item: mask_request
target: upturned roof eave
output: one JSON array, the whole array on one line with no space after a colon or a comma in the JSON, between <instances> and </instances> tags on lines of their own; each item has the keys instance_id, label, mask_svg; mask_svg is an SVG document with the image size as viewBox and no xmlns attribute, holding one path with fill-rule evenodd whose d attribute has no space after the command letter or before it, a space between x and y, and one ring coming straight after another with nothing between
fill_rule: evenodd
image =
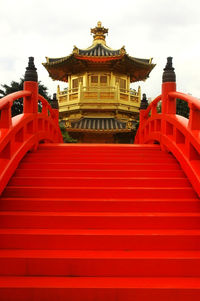
<instances>
[{"instance_id":1,"label":"upturned roof eave","mask_svg":"<svg viewBox=\"0 0 200 301\"><path fill-rule=\"evenodd\" d=\"M123 58L133 62L135 62L144 66L152 66L152 70L156 65L151 63L152 59L153 58L147 59L141 59L132 57L127 54L123 54L108 56L90 56L78 54L75 54L73 53L68 56L56 59L47 57L47 62L41 64L45 67L49 66L53 66L66 62L72 58L76 58L74 59L79 60L83 59L87 61L92 61L92 59L97 59L97 61L95 61L95 63L99 61L99 62L107 60L105 61L107 61L115 59L123 59ZM145 60L147 61L149 62L145 62Z\"/></svg>"},{"instance_id":2,"label":"upturned roof eave","mask_svg":"<svg viewBox=\"0 0 200 301\"><path fill-rule=\"evenodd\" d=\"M73 53L68 56L56 59L55 59L56 60L51 62L50 60L55 60L47 57L47 63L43 63L43 65L46 69L48 72L50 77L54 80L67 81L66 73L67 74L72 74L71 70L70 65L73 64L73 60L77 61L78 62L87 62L87 60L90 65L95 65L114 62L114 61L121 62L122 65L127 63L130 64L130 71L128 70L127 69L126 73L130 73L131 78L131 82L142 81L146 80L149 76L150 73L156 65L151 63L152 59L146 60L146 62L142 59L135 58L130 56L126 54L122 54L113 56L86 56ZM135 63L136 63L138 67L136 68L140 68L144 69L146 74L143 74L143 76L135 77L134 75L133 68L135 68ZM65 76L58 76L58 75L54 73L54 70L57 74L56 69L59 70L59 74L61 71L61 67L62 69L64 64L66 69L65 72ZM87 68L90 66L86 63L87 64ZM112 66L113 68L113 63Z\"/></svg>"},{"instance_id":3,"label":"upturned roof eave","mask_svg":"<svg viewBox=\"0 0 200 301\"><path fill-rule=\"evenodd\" d=\"M74 56L74 54L73 53L69 55L61 58L52 58L46 57L47 62L41 64L45 67L48 66L53 66L64 62L68 60ZM53 61L50 61L51 60Z\"/></svg>"}]
</instances>

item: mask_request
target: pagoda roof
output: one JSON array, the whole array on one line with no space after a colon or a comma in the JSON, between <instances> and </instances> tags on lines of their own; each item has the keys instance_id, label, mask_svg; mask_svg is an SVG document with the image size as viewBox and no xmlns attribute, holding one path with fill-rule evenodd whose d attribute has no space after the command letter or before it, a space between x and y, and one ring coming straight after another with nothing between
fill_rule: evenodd
<instances>
[{"instance_id":1,"label":"pagoda roof","mask_svg":"<svg viewBox=\"0 0 200 301\"><path fill-rule=\"evenodd\" d=\"M117 50L115 50L107 46L105 40L105 34L108 30L101 26L102 23L98 22L98 26L90 31L95 34L93 44L86 49L80 49L75 46L72 53L68 56L63 57L59 58L50 58L46 57L46 63L43 63L43 65L47 70L49 72L49 76L53 79L68 82L68 75L80 74L80 73L92 71L112 71L117 73L126 74L130 74L130 81L134 82L147 79L151 71L155 66L155 64L152 64L152 58L148 59L144 59L132 57L127 54L124 46Z\"/></svg>"},{"instance_id":2,"label":"pagoda roof","mask_svg":"<svg viewBox=\"0 0 200 301\"><path fill-rule=\"evenodd\" d=\"M83 118L79 120L74 122L71 122L71 128L67 128L68 133L69 132L74 132L87 131L91 132L92 131L101 133L102 131L105 132L131 132L132 128L127 128L127 123L125 122L120 121L114 118ZM134 122L132 122L132 126L134 126Z\"/></svg>"}]
</instances>

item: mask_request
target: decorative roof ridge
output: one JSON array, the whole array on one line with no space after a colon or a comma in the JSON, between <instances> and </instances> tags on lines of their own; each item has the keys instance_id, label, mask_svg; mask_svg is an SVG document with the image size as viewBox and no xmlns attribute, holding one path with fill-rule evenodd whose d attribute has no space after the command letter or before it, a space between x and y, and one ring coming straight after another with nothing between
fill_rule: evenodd
<instances>
[{"instance_id":1,"label":"decorative roof ridge","mask_svg":"<svg viewBox=\"0 0 200 301\"><path fill-rule=\"evenodd\" d=\"M110 47L105 44L99 43L95 44L93 44L87 48L82 49L75 46L74 45L73 52L73 53L78 54L79 54L79 51L85 51L83 52L93 50L98 47L100 46L106 50L111 51L115 51L115 52L119 51L121 53L126 53L125 46L123 46L119 49L114 49Z\"/></svg>"},{"instance_id":2,"label":"decorative roof ridge","mask_svg":"<svg viewBox=\"0 0 200 301\"><path fill-rule=\"evenodd\" d=\"M76 47L74 47L73 54L78 55L83 55L93 57L97 56L100 57L105 57L122 55L126 54L126 51L124 46L119 49L116 49L116 50L109 47L108 46L101 43L96 43L98 44L93 45L88 48L84 49L80 49Z\"/></svg>"}]
</instances>

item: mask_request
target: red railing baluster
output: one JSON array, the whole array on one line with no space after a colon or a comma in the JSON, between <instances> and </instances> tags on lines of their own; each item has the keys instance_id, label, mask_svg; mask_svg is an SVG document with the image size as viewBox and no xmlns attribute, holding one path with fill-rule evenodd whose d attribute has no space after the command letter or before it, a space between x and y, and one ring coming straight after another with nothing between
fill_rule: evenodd
<instances>
[{"instance_id":1,"label":"red railing baluster","mask_svg":"<svg viewBox=\"0 0 200 301\"><path fill-rule=\"evenodd\" d=\"M0 125L1 130L2 129L10 129L12 125L11 112L11 105L12 104L8 103L2 108L1 112Z\"/></svg>"},{"instance_id":2,"label":"red railing baluster","mask_svg":"<svg viewBox=\"0 0 200 301\"><path fill-rule=\"evenodd\" d=\"M189 117L189 122L188 126L189 130L200 130L200 111L193 103L189 103L190 112Z\"/></svg>"},{"instance_id":3,"label":"red railing baluster","mask_svg":"<svg viewBox=\"0 0 200 301\"><path fill-rule=\"evenodd\" d=\"M42 107L42 114L47 115L48 115L48 111L47 104L44 104L43 102Z\"/></svg>"},{"instance_id":4,"label":"red railing baluster","mask_svg":"<svg viewBox=\"0 0 200 301\"><path fill-rule=\"evenodd\" d=\"M157 113L157 104L153 104L151 112L152 116L155 116Z\"/></svg>"}]
</instances>

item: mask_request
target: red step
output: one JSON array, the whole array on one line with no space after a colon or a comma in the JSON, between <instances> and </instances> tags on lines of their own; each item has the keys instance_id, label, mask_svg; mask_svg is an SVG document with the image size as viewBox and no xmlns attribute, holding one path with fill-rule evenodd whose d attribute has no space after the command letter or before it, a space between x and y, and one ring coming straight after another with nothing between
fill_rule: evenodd
<instances>
[{"instance_id":1,"label":"red step","mask_svg":"<svg viewBox=\"0 0 200 301\"><path fill-rule=\"evenodd\" d=\"M96 154L103 153L121 153L119 154L126 153L157 153L161 153L161 149L160 145L150 144L137 145L125 144L82 144L84 143L78 144L50 144L46 143L44 144L40 144L38 150L39 153L52 153L56 154L59 153L64 154L71 153L69 154L78 153L80 154L85 153L98 153Z\"/></svg>"},{"instance_id":2,"label":"red step","mask_svg":"<svg viewBox=\"0 0 200 301\"><path fill-rule=\"evenodd\" d=\"M0 213L0 220L1 228L16 228L49 229L200 229L200 213L151 213L143 213L111 212L26 212L22 211L14 212L5 211Z\"/></svg>"},{"instance_id":3,"label":"red step","mask_svg":"<svg viewBox=\"0 0 200 301\"><path fill-rule=\"evenodd\" d=\"M163 163L152 163L151 161L147 163L137 163L139 162L133 163L108 163L88 163L82 162L76 163L78 162L70 163L72 162L64 163L65 162L59 163L52 162L46 162L44 163L43 161L31 163L32 162L26 162L23 160L20 164L20 169L41 169L41 170L45 169L49 170L50 169L56 169L63 170L67 171L72 169L76 171L81 169L84 170L88 169L89 170L143 170L176 170L176 171L181 169L179 165L178 164L162 162Z\"/></svg>"},{"instance_id":4,"label":"red step","mask_svg":"<svg viewBox=\"0 0 200 301\"><path fill-rule=\"evenodd\" d=\"M98 163L124 163L128 162L129 164L132 163L149 163L149 157L147 156L132 156L127 158L123 156L100 156L98 157L89 155L87 156L78 155L76 156L70 155L72 156L63 156L65 157L58 156L54 156L54 157L46 155L47 156L35 156L31 153L30 156L26 156L23 160L23 162L32 163L36 162L41 161L44 163L51 163L53 158L53 163L83 163L81 162L88 163L93 163L91 164ZM172 163L177 164L176 159L170 156L162 157L164 156L154 156L156 157L151 157L151 164L157 163L156 164L164 163L164 164L168 163Z\"/></svg>"},{"instance_id":5,"label":"red step","mask_svg":"<svg viewBox=\"0 0 200 301\"><path fill-rule=\"evenodd\" d=\"M193 198L198 197L192 188L193 187L156 187L158 186L150 187L88 187L53 187L45 186L47 187L33 186L29 187L25 186L8 186L3 193L3 197L37 197L42 198L46 197L53 198L66 198L64 197L80 198L84 195L84 198L103 198L110 199L133 198L161 198L164 196L167 198Z\"/></svg>"},{"instance_id":6,"label":"red step","mask_svg":"<svg viewBox=\"0 0 200 301\"><path fill-rule=\"evenodd\" d=\"M123 301L131 301L136 300L147 301L151 300L158 301L199 301L200 297L200 278L184 277L153 277L151 278L143 277L63 277L0 277L0 293L2 297L2 301L25 301L29 300L34 301L42 300L45 301L70 300L83 301L116 301L114 300Z\"/></svg>"},{"instance_id":7,"label":"red step","mask_svg":"<svg viewBox=\"0 0 200 301\"><path fill-rule=\"evenodd\" d=\"M5 249L41 249L59 249L70 250L74 249L83 250L195 250L200 251L200 230L166 229L152 229L148 230L144 229L84 229L0 229L0 248Z\"/></svg>"},{"instance_id":8,"label":"red step","mask_svg":"<svg viewBox=\"0 0 200 301\"><path fill-rule=\"evenodd\" d=\"M131 170L104 170L80 169L75 170L73 169L67 169L67 165L65 169L26 169L18 168L15 173L16 177L53 177L53 178L58 177L75 177L73 178L83 177L85 178L90 177L94 178L98 177L103 178L101 177L112 178L127 178L131 177L146 178L150 177L157 178L186 178L182 170L178 169L173 171L164 169L162 170L154 170L156 169L148 170L137 170L139 169Z\"/></svg>"},{"instance_id":9,"label":"red step","mask_svg":"<svg viewBox=\"0 0 200 301\"><path fill-rule=\"evenodd\" d=\"M118 155L124 153L131 155L132 154L142 154L140 155L147 154L160 154L160 156L167 156L172 155L166 152L161 152L161 150L160 146L156 147L157 148L150 146L144 145L144 147L140 146L137 149L135 145L121 145L115 146L111 145L105 148L105 145L95 145L91 146L80 144L79 144L77 148L77 144L72 145L72 144L65 145L61 145L61 147L53 147L56 145L49 145L49 147L46 147L46 143L45 145L39 145L38 151L31 154L35 155L56 154L62 154L60 155L67 154L73 155L76 154L93 154L91 155L98 154L108 155L111 154Z\"/></svg>"},{"instance_id":10,"label":"red step","mask_svg":"<svg viewBox=\"0 0 200 301\"><path fill-rule=\"evenodd\" d=\"M40 177L42 176L34 177L20 177L14 176L9 182L8 186L29 186L48 187L46 186L55 187L77 187L77 182L79 187L155 187L156 185L160 187L191 187L191 185L188 180L189 179L183 178L166 178L156 177L158 178L151 177L147 178L131 177L116 178L102 177L78 177L74 178L70 177Z\"/></svg>"},{"instance_id":11,"label":"red step","mask_svg":"<svg viewBox=\"0 0 200 301\"><path fill-rule=\"evenodd\" d=\"M5 198L1 197L1 211L37 211L44 212L42 211L57 212L61 211L100 212L181 212L200 212L200 203L198 199L121 199L113 199L109 200L105 199L96 199L92 198L88 199L80 199L68 198L62 199L54 198L56 199L42 198Z\"/></svg>"},{"instance_id":12,"label":"red step","mask_svg":"<svg viewBox=\"0 0 200 301\"><path fill-rule=\"evenodd\" d=\"M49 153L41 152L30 153L28 157L25 158L26 161L34 160L38 160L42 159L49 160L53 158L55 160L60 160L61 162L67 160L74 162L78 159L83 159L81 160L86 161L91 159L95 159L98 161L102 159L105 161L111 159L116 161L117 162L122 159L125 162L138 159L140 160L143 159L147 159L148 161L148 157L151 156L151 160L157 162L164 159L167 161L170 160L175 163L177 164L177 162L173 156L163 152L163 153L159 151L150 153L151 152L143 152L139 151L137 152L133 151L128 153L126 151L126 156L123 156L122 152L117 153L115 152L109 152L111 153L105 152L106 151L100 153L92 151L91 152L87 152L83 151L85 152L75 153L76 152L61 153L47 152Z\"/></svg>"},{"instance_id":13,"label":"red step","mask_svg":"<svg viewBox=\"0 0 200 301\"><path fill-rule=\"evenodd\" d=\"M200 277L200 251L145 251L109 250L105 251L93 250L0 250L0 275L15 276L49 276L82 277L155 277Z\"/></svg>"}]
</instances>

